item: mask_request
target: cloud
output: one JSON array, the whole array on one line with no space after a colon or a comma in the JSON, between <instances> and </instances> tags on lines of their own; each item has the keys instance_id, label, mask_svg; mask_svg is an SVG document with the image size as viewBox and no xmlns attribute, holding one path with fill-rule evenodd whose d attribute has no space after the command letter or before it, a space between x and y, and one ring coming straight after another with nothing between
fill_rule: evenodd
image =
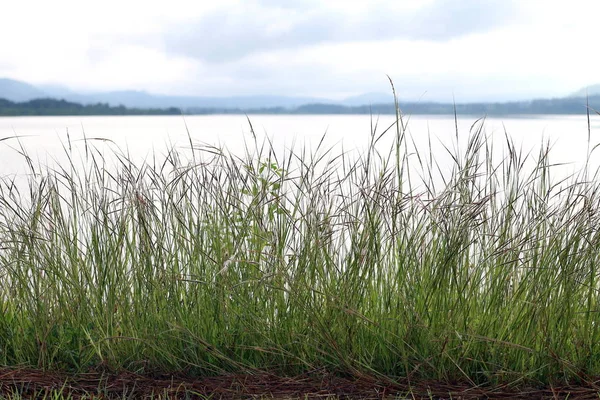
<instances>
[{"instance_id":1,"label":"cloud","mask_svg":"<svg viewBox=\"0 0 600 400\"><path fill-rule=\"evenodd\" d=\"M474 33L488 32L515 20L517 16L517 4L511 0L440 0L434 2L428 7L417 12L402 31L402 37L407 39L444 41Z\"/></svg>"},{"instance_id":2,"label":"cloud","mask_svg":"<svg viewBox=\"0 0 600 400\"><path fill-rule=\"evenodd\" d=\"M211 10L183 25L169 28L165 35L164 44L168 52L212 63L234 61L256 53L282 49L294 49L326 43L333 43L401 39L446 41L470 34L489 31L509 23L516 15L516 3L512 0L433 0L418 8L399 7L389 2L372 2L365 8L352 7L346 3L324 6L308 1L286 3L283 7L273 0L260 0Z\"/></svg>"},{"instance_id":3,"label":"cloud","mask_svg":"<svg viewBox=\"0 0 600 400\"><path fill-rule=\"evenodd\" d=\"M289 48L318 43L335 34L329 15L322 12L307 12L301 15L292 9L270 8L255 5L236 8L224 8L212 11L194 22L192 26L177 29L173 32L168 32L165 37L166 51L210 62L220 62L236 60L259 51Z\"/></svg>"},{"instance_id":4,"label":"cloud","mask_svg":"<svg viewBox=\"0 0 600 400\"><path fill-rule=\"evenodd\" d=\"M39 84L62 84L77 90L112 90L135 89L168 94L217 95L283 94L340 98L358 93L390 90L386 75L391 75L402 98L432 100L452 100L452 94L459 101L543 97L567 94L598 80L597 65L592 46L600 3L592 0L571 0L568 7L557 1L545 2L542 8L538 0L368 0L221 0L217 2L173 0L168 8L159 0L107 0L92 8L74 0L57 0L51 3L24 0L7 3L6 15L12 15L0 25L0 35L13 39L0 41L0 75Z\"/></svg>"}]
</instances>

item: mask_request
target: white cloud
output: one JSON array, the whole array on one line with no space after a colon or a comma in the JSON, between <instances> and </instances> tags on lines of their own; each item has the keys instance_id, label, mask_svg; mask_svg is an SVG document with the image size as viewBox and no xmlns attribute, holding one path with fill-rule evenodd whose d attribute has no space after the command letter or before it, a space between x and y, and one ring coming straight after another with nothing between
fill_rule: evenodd
<instances>
[{"instance_id":1,"label":"white cloud","mask_svg":"<svg viewBox=\"0 0 600 400\"><path fill-rule=\"evenodd\" d=\"M0 75L36 83L64 84L79 90L139 89L174 94L224 95L243 94L278 94L338 97L357 93L388 90L385 74L392 75L404 97L417 98L426 92L425 100L450 99L453 93L458 101L495 98L504 99L562 95L599 80L594 42L600 5L593 1L575 0L568 3L560 1L449 0L403 1L328 1L325 6L315 0L278 2L273 0L206 2L184 1L107 1L91 3L71 0L41 1L23 1L5 3L0 20Z\"/></svg>"},{"instance_id":2,"label":"white cloud","mask_svg":"<svg viewBox=\"0 0 600 400\"><path fill-rule=\"evenodd\" d=\"M326 6L307 6L303 9L278 7L266 6L264 1L243 3L236 7L224 6L205 13L196 20L190 21L189 25L175 26L165 34L167 50L175 54L182 54L208 62L223 62L237 60L249 55L280 49L299 49L320 44L401 39L445 41L476 32L489 31L512 20L516 12L514 0L460 0L436 0L412 9L399 8L392 2L366 3L370 6L359 8L330 4Z\"/></svg>"}]
</instances>

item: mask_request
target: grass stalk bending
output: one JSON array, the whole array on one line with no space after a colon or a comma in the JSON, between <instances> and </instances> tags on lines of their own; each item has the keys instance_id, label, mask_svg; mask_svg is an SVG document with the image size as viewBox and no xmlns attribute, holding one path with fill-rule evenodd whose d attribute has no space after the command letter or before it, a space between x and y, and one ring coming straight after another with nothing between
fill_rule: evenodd
<instances>
[{"instance_id":1,"label":"grass stalk bending","mask_svg":"<svg viewBox=\"0 0 600 400\"><path fill-rule=\"evenodd\" d=\"M187 163L172 151L162 164L138 165L116 152L117 167L107 165L100 151L89 149L81 167L72 162L54 169L32 168L27 191L5 178L0 189L0 365L78 372L100 367L144 373L181 373L206 375L263 371L289 376L321 369L348 375L488 383L551 383L584 380L600 375L599 289L600 225L600 187L589 171L558 182L552 179L547 146L536 157L523 155L509 140L501 158L479 124L472 132L464 152L455 152L450 172L440 175L432 155L410 148L403 121L395 130L396 142L388 153L380 151L382 134L373 132L370 148L356 159L332 149L277 154L267 140L238 157L219 148L206 148Z\"/></svg>"}]
</instances>

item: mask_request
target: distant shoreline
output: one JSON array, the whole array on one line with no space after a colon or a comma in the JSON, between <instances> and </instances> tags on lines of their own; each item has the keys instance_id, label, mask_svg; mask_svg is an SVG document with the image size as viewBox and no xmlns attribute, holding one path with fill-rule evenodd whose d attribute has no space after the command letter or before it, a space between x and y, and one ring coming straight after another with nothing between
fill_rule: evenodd
<instances>
[{"instance_id":1,"label":"distant shoreline","mask_svg":"<svg viewBox=\"0 0 600 400\"><path fill-rule=\"evenodd\" d=\"M292 108L280 107L250 108L205 108L197 107L182 109L174 107L164 108L129 108L122 105L112 106L106 103L83 104L49 98L32 100L25 102L14 102L0 98L0 117L21 116L100 116L171 115L359 115L395 115L396 109L394 103L353 106L319 103L307 104ZM600 96L593 96L588 98L576 97L495 103L464 103L460 104L425 102L400 102L399 107L404 114L415 115L450 115L505 116L554 115L577 115L586 114L588 106L592 115L600 108Z\"/></svg>"}]
</instances>

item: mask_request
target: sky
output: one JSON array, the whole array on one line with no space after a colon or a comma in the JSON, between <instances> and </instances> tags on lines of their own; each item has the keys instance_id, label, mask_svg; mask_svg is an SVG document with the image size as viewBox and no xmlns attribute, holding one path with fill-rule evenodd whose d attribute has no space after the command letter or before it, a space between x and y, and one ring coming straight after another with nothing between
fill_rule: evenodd
<instances>
[{"instance_id":1,"label":"sky","mask_svg":"<svg viewBox=\"0 0 600 400\"><path fill-rule=\"evenodd\" d=\"M374 0L367 1L335 0L246 0L191 1L115 0L91 1L71 0L5 1L0 19L0 76L43 85L61 85L77 91L142 90L159 94L208 96L263 95L309 96L337 99L369 92L391 92L387 75L392 78L401 99L428 101L500 101L567 95L585 86L600 82L600 55L596 44L600 2L593 0Z\"/></svg>"}]
</instances>

